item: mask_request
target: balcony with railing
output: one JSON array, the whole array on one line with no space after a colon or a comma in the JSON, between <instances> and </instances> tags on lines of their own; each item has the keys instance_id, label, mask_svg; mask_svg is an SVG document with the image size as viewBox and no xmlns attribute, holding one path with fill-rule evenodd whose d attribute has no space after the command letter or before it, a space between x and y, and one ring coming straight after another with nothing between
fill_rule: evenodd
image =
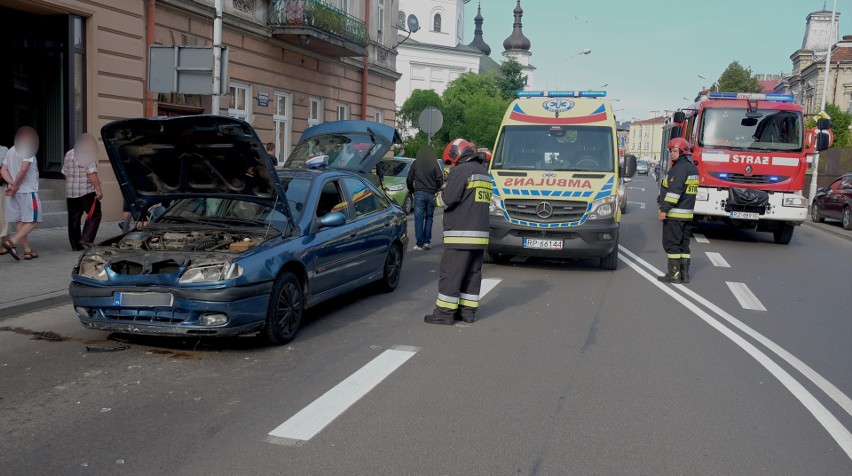
<instances>
[{"instance_id":1,"label":"balcony with railing","mask_svg":"<svg viewBox=\"0 0 852 476\"><path fill-rule=\"evenodd\" d=\"M343 57L368 56L367 47L369 38L365 23L357 18L320 0L269 0L269 22L272 28L273 37L307 50L329 57Z\"/></svg>"}]
</instances>

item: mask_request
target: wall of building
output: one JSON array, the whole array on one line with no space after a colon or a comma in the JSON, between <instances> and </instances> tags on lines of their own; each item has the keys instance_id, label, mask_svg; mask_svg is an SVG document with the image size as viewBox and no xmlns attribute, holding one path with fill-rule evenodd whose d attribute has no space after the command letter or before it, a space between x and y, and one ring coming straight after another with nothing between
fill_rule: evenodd
<instances>
[{"instance_id":1,"label":"wall of building","mask_svg":"<svg viewBox=\"0 0 852 476\"><path fill-rule=\"evenodd\" d=\"M659 117L659 120L636 121L631 124L629 129L626 154L632 154L641 159L648 159L658 163L662 146L662 128L665 124L663 119Z\"/></svg>"},{"instance_id":2,"label":"wall of building","mask_svg":"<svg viewBox=\"0 0 852 476\"><path fill-rule=\"evenodd\" d=\"M454 47L460 43L464 43L464 2L460 0L399 0L399 11L404 13L405 18L412 14L416 16L419 22L420 30L411 34L411 38L419 42L450 47ZM440 14L442 18L440 32L434 30L434 14Z\"/></svg>"}]
</instances>

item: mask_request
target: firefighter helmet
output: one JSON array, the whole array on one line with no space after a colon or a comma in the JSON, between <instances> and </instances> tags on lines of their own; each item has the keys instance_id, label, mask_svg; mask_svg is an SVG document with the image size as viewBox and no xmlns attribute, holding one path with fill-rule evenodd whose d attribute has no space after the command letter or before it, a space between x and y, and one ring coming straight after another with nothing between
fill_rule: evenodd
<instances>
[{"instance_id":1,"label":"firefighter helmet","mask_svg":"<svg viewBox=\"0 0 852 476\"><path fill-rule=\"evenodd\" d=\"M690 149L689 143L686 139L680 138L672 138L668 143L668 148L670 149L675 148L679 149L681 154L685 154L689 153Z\"/></svg>"},{"instance_id":2,"label":"firefighter helmet","mask_svg":"<svg viewBox=\"0 0 852 476\"><path fill-rule=\"evenodd\" d=\"M490 150L487 148L480 148L476 150L483 155L485 162L490 162L492 158L492 154Z\"/></svg>"},{"instance_id":3,"label":"firefighter helmet","mask_svg":"<svg viewBox=\"0 0 852 476\"><path fill-rule=\"evenodd\" d=\"M451 141L445 148L442 159L445 164L450 165L455 165L463 154L465 151L475 152L475 146L471 143L461 138Z\"/></svg>"}]
</instances>

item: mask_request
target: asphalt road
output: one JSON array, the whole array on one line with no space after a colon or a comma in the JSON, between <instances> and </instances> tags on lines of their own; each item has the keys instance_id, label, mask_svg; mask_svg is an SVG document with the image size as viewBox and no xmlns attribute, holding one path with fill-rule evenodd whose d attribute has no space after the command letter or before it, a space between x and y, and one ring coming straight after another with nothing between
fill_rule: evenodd
<instances>
[{"instance_id":1,"label":"asphalt road","mask_svg":"<svg viewBox=\"0 0 852 476\"><path fill-rule=\"evenodd\" d=\"M491 289L482 301L479 322L450 327L425 325L421 318L433 308L440 250L407 253L400 289L390 295L363 291L314 310L294 343L283 347L263 347L253 337L203 342L132 338L126 351L90 352L85 349L120 346L105 333L82 329L68 305L0 322L0 474L624 474L852 474L852 274L850 242L811 228L798 228L790 246L775 245L768 234L707 228L693 245L693 282L686 286L659 285L653 277L665 264L655 214L655 183L643 175L632 182L621 238L623 260L615 272L600 271L595 261L552 262L533 260L486 266L484 274ZM38 330L61 334L63 341L32 340Z\"/></svg>"}]
</instances>

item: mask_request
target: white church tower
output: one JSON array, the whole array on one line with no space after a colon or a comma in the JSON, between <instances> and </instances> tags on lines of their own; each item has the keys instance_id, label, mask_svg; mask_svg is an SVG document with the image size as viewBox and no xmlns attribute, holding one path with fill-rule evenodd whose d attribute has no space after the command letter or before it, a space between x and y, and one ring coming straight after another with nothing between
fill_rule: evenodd
<instances>
[{"instance_id":1,"label":"white church tower","mask_svg":"<svg viewBox=\"0 0 852 476\"><path fill-rule=\"evenodd\" d=\"M520 0L517 0L517 4L514 10L514 17L513 32L503 43L504 50L502 54L504 58L513 57L522 67L522 74L527 76L527 89L533 88L533 74L536 68L530 64L530 58L532 54L530 51L531 44L529 39L525 37L522 31L522 21L523 11Z\"/></svg>"}]
</instances>

